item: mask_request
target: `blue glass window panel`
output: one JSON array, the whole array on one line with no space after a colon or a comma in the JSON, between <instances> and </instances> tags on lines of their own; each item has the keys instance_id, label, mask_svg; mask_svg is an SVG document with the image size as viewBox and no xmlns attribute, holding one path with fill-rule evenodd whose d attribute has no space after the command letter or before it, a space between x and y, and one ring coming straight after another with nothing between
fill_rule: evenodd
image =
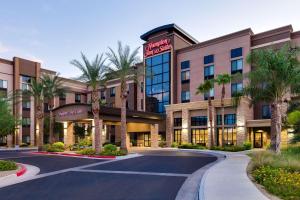
<instances>
[{"instance_id":1,"label":"blue glass window panel","mask_svg":"<svg viewBox=\"0 0 300 200\"><path fill-rule=\"evenodd\" d=\"M169 92L170 85L169 82L165 82L164 84L163 82L163 92Z\"/></svg>"},{"instance_id":2,"label":"blue glass window panel","mask_svg":"<svg viewBox=\"0 0 300 200\"><path fill-rule=\"evenodd\" d=\"M241 70L243 70L243 59L237 59L239 60L235 60L231 61L231 71L233 72Z\"/></svg>"},{"instance_id":3,"label":"blue glass window panel","mask_svg":"<svg viewBox=\"0 0 300 200\"><path fill-rule=\"evenodd\" d=\"M181 100L185 101L190 99L190 91L182 91L181 94Z\"/></svg>"},{"instance_id":4,"label":"blue glass window panel","mask_svg":"<svg viewBox=\"0 0 300 200\"><path fill-rule=\"evenodd\" d=\"M157 84L162 82L162 74L157 75L153 76L152 82L153 84Z\"/></svg>"},{"instance_id":5,"label":"blue glass window panel","mask_svg":"<svg viewBox=\"0 0 300 200\"><path fill-rule=\"evenodd\" d=\"M158 100L156 101L162 102L162 94L161 93L159 94L155 94L151 96L155 98Z\"/></svg>"},{"instance_id":6,"label":"blue glass window panel","mask_svg":"<svg viewBox=\"0 0 300 200\"><path fill-rule=\"evenodd\" d=\"M151 76L151 67L146 67L146 74L147 76Z\"/></svg>"},{"instance_id":7,"label":"blue glass window panel","mask_svg":"<svg viewBox=\"0 0 300 200\"><path fill-rule=\"evenodd\" d=\"M162 72L162 65L155 65L157 66L153 66L152 69L152 75L159 74L163 73Z\"/></svg>"},{"instance_id":8,"label":"blue glass window panel","mask_svg":"<svg viewBox=\"0 0 300 200\"><path fill-rule=\"evenodd\" d=\"M185 61L181 62L181 69L186 69L190 68L190 61Z\"/></svg>"},{"instance_id":9,"label":"blue glass window panel","mask_svg":"<svg viewBox=\"0 0 300 200\"><path fill-rule=\"evenodd\" d=\"M164 106L162 102L159 102L158 105L158 112L160 113L164 112Z\"/></svg>"},{"instance_id":10,"label":"blue glass window panel","mask_svg":"<svg viewBox=\"0 0 300 200\"><path fill-rule=\"evenodd\" d=\"M271 110L269 105L263 105L262 108L262 118L265 119L270 119L271 117Z\"/></svg>"},{"instance_id":11,"label":"blue glass window panel","mask_svg":"<svg viewBox=\"0 0 300 200\"><path fill-rule=\"evenodd\" d=\"M239 57L243 55L243 51L241 50L243 50L241 46L240 48L232 49L231 52L231 58Z\"/></svg>"},{"instance_id":12,"label":"blue glass window panel","mask_svg":"<svg viewBox=\"0 0 300 200\"><path fill-rule=\"evenodd\" d=\"M215 62L214 61L214 55L207 55L209 56L204 56L204 64L207 64Z\"/></svg>"},{"instance_id":13,"label":"blue glass window panel","mask_svg":"<svg viewBox=\"0 0 300 200\"><path fill-rule=\"evenodd\" d=\"M206 66L204 69L204 76L207 76L214 75L214 65L210 65L212 66Z\"/></svg>"},{"instance_id":14,"label":"blue glass window panel","mask_svg":"<svg viewBox=\"0 0 300 200\"><path fill-rule=\"evenodd\" d=\"M155 84L157 85L152 85L152 94L161 93L162 91L162 84Z\"/></svg>"},{"instance_id":15,"label":"blue glass window panel","mask_svg":"<svg viewBox=\"0 0 300 200\"><path fill-rule=\"evenodd\" d=\"M168 82L169 80L169 73L163 73L163 82Z\"/></svg>"},{"instance_id":16,"label":"blue glass window panel","mask_svg":"<svg viewBox=\"0 0 300 200\"><path fill-rule=\"evenodd\" d=\"M151 85L151 77L146 77L146 85Z\"/></svg>"},{"instance_id":17,"label":"blue glass window panel","mask_svg":"<svg viewBox=\"0 0 300 200\"><path fill-rule=\"evenodd\" d=\"M207 126L207 116L193 116L195 117L191 117L191 125L194 126Z\"/></svg>"},{"instance_id":18,"label":"blue glass window panel","mask_svg":"<svg viewBox=\"0 0 300 200\"><path fill-rule=\"evenodd\" d=\"M164 65L163 63L163 72L169 72L169 63L165 63Z\"/></svg>"},{"instance_id":19,"label":"blue glass window panel","mask_svg":"<svg viewBox=\"0 0 300 200\"><path fill-rule=\"evenodd\" d=\"M184 71L182 71L181 74L181 78L182 82L184 80L189 80L190 78L190 71L188 70Z\"/></svg>"},{"instance_id":20,"label":"blue glass window panel","mask_svg":"<svg viewBox=\"0 0 300 200\"><path fill-rule=\"evenodd\" d=\"M170 53L167 53L163 54L163 62L166 63L164 62L169 62L170 60Z\"/></svg>"},{"instance_id":21,"label":"blue glass window panel","mask_svg":"<svg viewBox=\"0 0 300 200\"><path fill-rule=\"evenodd\" d=\"M169 102L169 92L165 92L164 94L163 92L163 101L165 102Z\"/></svg>"},{"instance_id":22,"label":"blue glass window panel","mask_svg":"<svg viewBox=\"0 0 300 200\"><path fill-rule=\"evenodd\" d=\"M145 64L146 62L146 66L151 66L151 58L147 58L149 59L146 59Z\"/></svg>"},{"instance_id":23,"label":"blue glass window panel","mask_svg":"<svg viewBox=\"0 0 300 200\"><path fill-rule=\"evenodd\" d=\"M243 88L243 84L241 83L232 83L231 86L231 92L232 96L238 92L241 92Z\"/></svg>"},{"instance_id":24,"label":"blue glass window panel","mask_svg":"<svg viewBox=\"0 0 300 200\"><path fill-rule=\"evenodd\" d=\"M151 93L151 86L146 86L146 94L148 97Z\"/></svg>"},{"instance_id":25,"label":"blue glass window panel","mask_svg":"<svg viewBox=\"0 0 300 200\"><path fill-rule=\"evenodd\" d=\"M162 55L159 55L152 57L152 66L157 65L162 63Z\"/></svg>"}]
</instances>

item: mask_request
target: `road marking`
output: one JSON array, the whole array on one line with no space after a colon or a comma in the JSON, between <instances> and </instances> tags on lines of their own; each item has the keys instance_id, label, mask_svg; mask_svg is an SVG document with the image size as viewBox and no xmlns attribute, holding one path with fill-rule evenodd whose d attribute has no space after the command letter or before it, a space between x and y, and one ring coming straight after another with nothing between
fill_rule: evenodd
<instances>
[{"instance_id":1,"label":"road marking","mask_svg":"<svg viewBox=\"0 0 300 200\"><path fill-rule=\"evenodd\" d=\"M165 176L169 176L184 177L188 177L192 174L186 174L170 173L166 173L152 172L148 172L130 171L120 171L102 170L95 170L81 169L73 170L73 171L80 172L98 173L102 173L117 174L129 174L144 175L148 175Z\"/></svg>"},{"instance_id":2,"label":"road marking","mask_svg":"<svg viewBox=\"0 0 300 200\"><path fill-rule=\"evenodd\" d=\"M16 159L21 158L34 157L41 157L37 155L38 156L22 156L8 157L0 157L0 159Z\"/></svg>"}]
</instances>

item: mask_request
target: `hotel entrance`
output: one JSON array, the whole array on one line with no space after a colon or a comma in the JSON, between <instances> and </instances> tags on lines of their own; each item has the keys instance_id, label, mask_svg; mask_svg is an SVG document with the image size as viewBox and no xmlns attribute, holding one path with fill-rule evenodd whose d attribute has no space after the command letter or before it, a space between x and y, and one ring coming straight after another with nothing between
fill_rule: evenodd
<instances>
[{"instance_id":1,"label":"hotel entrance","mask_svg":"<svg viewBox=\"0 0 300 200\"><path fill-rule=\"evenodd\" d=\"M253 144L254 148L262 148L263 146L263 133L262 131L258 131L254 133L254 142Z\"/></svg>"},{"instance_id":2,"label":"hotel entrance","mask_svg":"<svg viewBox=\"0 0 300 200\"><path fill-rule=\"evenodd\" d=\"M131 132L129 133L130 137L130 146L135 147L151 147L151 136L150 132Z\"/></svg>"}]
</instances>

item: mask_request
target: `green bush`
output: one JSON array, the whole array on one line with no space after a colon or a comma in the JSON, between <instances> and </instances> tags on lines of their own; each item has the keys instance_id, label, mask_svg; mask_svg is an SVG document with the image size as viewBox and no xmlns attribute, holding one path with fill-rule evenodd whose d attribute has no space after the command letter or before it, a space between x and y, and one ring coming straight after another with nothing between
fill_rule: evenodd
<instances>
[{"instance_id":1,"label":"green bush","mask_svg":"<svg viewBox=\"0 0 300 200\"><path fill-rule=\"evenodd\" d=\"M283 199L286 200L299 200L300 198L300 173L298 172L292 172L286 169L279 168L275 168L270 166L262 166L262 167L255 169L252 174L254 178L258 183L262 185L271 193L278 196Z\"/></svg>"},{"instance_id":2,"label":"green bush","mask_svg":"<svg viewBox=\"0 0 300 200\"><path fill-rule=\"evenodd\" d=\"M19 146L22 147L27 147L30 146L26 143L23 143Z\"/></svg>"},{"instance_id":3,"label":"green bush","mask_svg":"<svg viewBox=\"0 0 300 200\"><path fill-rule=\"evenodd\" d=\"M171 145L171 147L174 147L172 148L177 147L178 147L178 143L177 142L173 142Z\"/></svg>"},{"instance_id":4,"label":"green bush","mask_svg":"<svg viewBox=\"0 0 300 200\"><path fill-rule=\"evenodd\" d=\"M117 151L117 146L112 144L108 144L104 145L104 151L108 152L112 152Z\"/></svg>"},{"instance_id":5,"label":"green bush","mask_svg":"<svg viewBox=\"0 0 300 200\"><path fill-rule=\"evenodd\" d=\"M0 160L0 171L4 171L15 170L17 169L17 167L16 163L12 161L8 161Z\"/></svg>"},{"instance_id":6,"label":"green bush","mask_svg":"<svg viewBox=\"0 0 300 200\"><path fill-rule=\"evenodd\" d=\"M201 145L189 143L184 143L186 144L182 144L178 146L178 148L185 149L206 149L206 147Z\"/></svg>"},{"instance_id":7,"label":"green bush","mask_svg":"<svg viewBox=\"0 0 300 200\"><path fill-rule=\"evenodd\" d=\"M96 151L94 149L90 148L85 148L87 149L83 149L76 153L78 153L84 155L95 155L96 153Z\"/></svg>"},{"instance_id":8,"label":"green bush","mask_svg":"<svg viewBox=\"0 0 300 200\"><path fill-rule=\"evenodd\" d=\"M63 142L56 142L51 145L54 149L55 148L63 150L65 149L65 146Z\"/></svg>"},{"instance_id":9,"label":"green bush","mask_svg":"<svg viewBox=\"0 0 300 200\"><path fill-rule=\"evenodd\" d=\"M101 155L114 156L120 156L128 154L124 151L122 151L118 150L116 145L110 144L106 144L104 147L103 151L99 154Z\"/></svg>"},{"instance_id":10,"label":"green bush","mask_svg":"<svg viewBox=\"0 0 300 200\"><path fill-rule=\"evenodd\" d=\"M247 149L243 146L223 146L225 147L219 146L213 146L212 148L211 146L211 150L216 150L223 151L234 152L243 151Z\"/></svg>"},{"instance_id":11,"label":"green bush","mask_svg":"<svg viewBox=\"0 0 300 200\"><path fill-rule=\"evenodd\" d=\"M252 146L251 142L247 141L243 143L243 148L244 146L245 150L250 150Z\"/></svg>"},{"instance_id":12,"label":"green bush","mask_svg":"<svg viewBox=\"0 0 300 200\"><path fill-rule=\"evenodd\" d=\"M80 139L78 144L81 148L82 147L92 146L92 140L87 138L83 138L85 139Z\"/></svg>"},{"instance_id":13,"label":"green bush","mask_svg":"<svg viewBox=\"0 0 300 200\"><path fill-rule=\"evenodd\" d=\"M159 143L159 147L163 148L166 147L167 147L167 145L166 141L160 141Z\"/></svg>"},{"instance_id":14,"label":"green bush","mask_svg":"<svg viewBox=\"0 0 300 200\"><path fill-rule=\"evenodd\" d=\"M63 152L65 150L64 143L60 142L55 142L57 143L53 143L51 146L51 144L47 144L43 146L43 150L49 152Z\"/></svg>"}]
</instances>

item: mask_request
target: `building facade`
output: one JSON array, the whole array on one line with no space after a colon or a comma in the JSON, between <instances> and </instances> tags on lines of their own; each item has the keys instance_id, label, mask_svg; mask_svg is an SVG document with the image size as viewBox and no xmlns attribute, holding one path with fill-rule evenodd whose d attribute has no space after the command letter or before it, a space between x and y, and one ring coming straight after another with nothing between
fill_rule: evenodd
<instances>
[{"instance_id":1,"label":"building facade","mask_svg":"<svg viewBox=\"0 0 300 200\"><path fill-rule=\"evenodd\" d=\"M270 138L270 105L262 102L250 107L250 100L244 97L236 108L232 103L232 96L247 84L247 80L234 81L225 86L225 118L224 141L222 140L221 119L221 86L215 84L211 91L203 95L196 95L197 86L206 80L215 78L219 74L248 73L252 68L246 61L247 54L258 48L279 47L289 42L292 46L300 46L300 31L294 32L291 25L256 34L250 28L206 41L199 42L175 24L169 24L151 30L142 35L143 45L143 62L135 67L143 67L145 71L144 75L138 78L140 83L128 82L127 121L128 138L131 146L157 147L159 141L166 140L168 147L174 142L179 143L192 143L210 146L210 135L214 135L216 139L215 145L220 145L224 142L228 145L240 145L250 140L254 147L260 148L268 145ZM54 113L56 122L64 124L61 132L56 134L56 140L60 140L68 144L76 143L77 139L74 135L74 126L85 127L86 132L91 128L91 137L93 137L93 119L90 106L91 99L90 90L86 84L72 79L62 78L66 94L54 99ZM0 94L9 95L12 91L29 89L30 80L39 78L44 74L56 75L56 72L43 68L40 63L14 57L13 60L0 59ZM100 115L101 130L103 142L120 143L120 84L118 79L107 81L107 85L99 90L99 96L102 101ZM22 101L12 106L13 114L23 121L14 134L7 137L0 137L0 144L9 146L27 144L36 145L36 129L34 99L28 101ZM211 128L208 122L208 96L212 99L213 113L213 124ZM289 135L285 129L282 139L283 143L287 143ZM45 117L49 115L48 102L45 102ZM45 143L48 139L46 132Z\"/></svg>"}]
</instances>

